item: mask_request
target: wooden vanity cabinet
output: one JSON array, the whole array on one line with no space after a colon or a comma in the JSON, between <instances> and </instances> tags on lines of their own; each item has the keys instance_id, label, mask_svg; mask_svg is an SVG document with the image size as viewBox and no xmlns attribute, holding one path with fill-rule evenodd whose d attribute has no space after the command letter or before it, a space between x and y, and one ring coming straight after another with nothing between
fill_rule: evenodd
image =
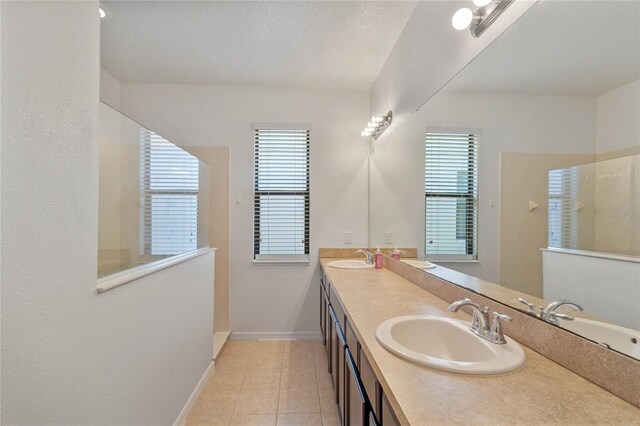
<instances>
[{"instance_id":1,"label":"wooden vanity cabinet","mask_svg":"<svg viewBox=\"0 0 640 426\"><path fill-rule=\"evenodd\" d=\"M328 356L328 370L331 375L335 394L335 401L338 405L341 426L390 426L399 425L391 407L383 394L382 389L367 357L363 351L352 326L346 316L345 311L338 298L329 278L322 268L321 275L321 327L325 346Z\"/></svg>"}]
</instances>

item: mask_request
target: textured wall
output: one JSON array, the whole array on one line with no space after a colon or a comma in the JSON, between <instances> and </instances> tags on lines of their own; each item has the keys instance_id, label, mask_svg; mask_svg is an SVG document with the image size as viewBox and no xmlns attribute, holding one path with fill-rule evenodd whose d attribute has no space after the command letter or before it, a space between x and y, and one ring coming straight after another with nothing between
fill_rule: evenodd
<instances>
[{"instance_id":1,"label":"textured wall","mask_svg":"<svg viewBox=\"0 0 640 426\"><path fill-rule=\"evenodd\" d=\"M98 187L98 152L99 22L97 1L67 2L1 2L1 137L2 279L1 298L1 424L173 424L212 358L212 255L206 255L99 295L96 291Z\"/></svg>"}]
</instances>

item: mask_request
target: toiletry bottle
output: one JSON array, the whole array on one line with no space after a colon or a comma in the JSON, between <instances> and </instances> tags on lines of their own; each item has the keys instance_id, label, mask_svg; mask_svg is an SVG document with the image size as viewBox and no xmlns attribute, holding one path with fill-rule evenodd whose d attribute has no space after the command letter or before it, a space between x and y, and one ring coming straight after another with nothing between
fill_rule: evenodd
<instances>
[{"instance_id":1,"label":"toiletry bottle","mask_svg":"<svg viewBox=\"0 0 640 426\"><path fill-rule=\"evenodd\" d=\"M400 255L402 254L406 254L406 252L397 248L393 249L395 250L389 252L392 258L399 261L400 259Z\"/></svg>"},{"instance_id":2,"label":"toiletry bottle","mask_svg":"<svg viewBox=\"0 0 640 426\"><path fill-rule=\"evenodd\" d=\"M374 257L375 257L375 268L378 269L382 269L383 265L383 256L381 252L379 247L377 247L377 250Z\"/></svg>"}]
</instances>

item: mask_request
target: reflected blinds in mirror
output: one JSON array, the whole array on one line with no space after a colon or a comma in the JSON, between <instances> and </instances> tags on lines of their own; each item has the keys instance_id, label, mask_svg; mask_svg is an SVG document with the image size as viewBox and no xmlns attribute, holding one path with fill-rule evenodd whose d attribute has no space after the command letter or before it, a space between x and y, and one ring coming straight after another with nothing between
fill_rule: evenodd
<instances>
[{"instance_id":1,"label":"reflected blinds in mirror","mask_svg":"<svg viewBox=\"0 0 640 426\"><path fill-rule=\"evenodd\" d=\"M548 178L548 246L562 248L578 248L577 231L578 224L577 215L578 211L576 207L579 188L578 168L566 168L549 171Z\"/></svg>"},{"instance_id":2,"label":"reflected blinds in mirror","mask_svg":"<svg viewBox=\"0 0 640 426\"><path fill-rule=\"evenodd\" d=\"M304 261L309 259L309 222L310 216L309 155L310 131L306 129L295 129L261 128L254 131L254 259L268 261Z\"/></svg>"},{"instance_id":3,"label":"reflected blinds in mirror","mask_svg":"<svg viewBox=\"0 0 640 426\"><path fill-rule=\"evenodd\" d=\"M198 159L150 130L140 128L141 190L143 207L141 217L141 254L153 256L178 254L197 249L198 221L199 163Z\"/></svg>"},{"instance_id":4,"label":"reflected blinds in mirror","mask_svg":"<svg viewBox=\"0 0 640 426\"><path fill-rule=\"evenodd\" d=\"M466 133L427 132L425 147L425 251L427 258L441 260L477 260L477 201L478 195L477 172L477 153L478 139L477 135Z\"/></svg>"}]
</instances>

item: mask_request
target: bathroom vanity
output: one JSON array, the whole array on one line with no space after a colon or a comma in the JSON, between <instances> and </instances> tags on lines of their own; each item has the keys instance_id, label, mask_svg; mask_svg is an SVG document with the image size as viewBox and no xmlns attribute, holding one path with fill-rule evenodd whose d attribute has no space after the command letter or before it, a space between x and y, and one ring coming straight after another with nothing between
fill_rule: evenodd
<instances>
[{"instance_id":1,"label":"bathroom vanity","mask_svg":"<svg viewBox=\"0 0 640 426\"><path fill-rule=\"evenodd\" d=\"M379 324L390 318L405 315L429 315L471 320L465 312L451 313L446 310L449 303L388 269L341 269L328 267L327 263L335 259L321 257L320 322L327 358L327 368L333 379L337 405L343 425L415 425L465 423L518 424L640 424L640 409L522 344L527 359L521 368L510 373L490 376L476 376L451 373L420 366L397 357L381 346L376 339L375 332ZM441 286L455 297L464 290L442 280ZM394 262L386 257L385 263Z\"/></svg>"}]
</instances>

